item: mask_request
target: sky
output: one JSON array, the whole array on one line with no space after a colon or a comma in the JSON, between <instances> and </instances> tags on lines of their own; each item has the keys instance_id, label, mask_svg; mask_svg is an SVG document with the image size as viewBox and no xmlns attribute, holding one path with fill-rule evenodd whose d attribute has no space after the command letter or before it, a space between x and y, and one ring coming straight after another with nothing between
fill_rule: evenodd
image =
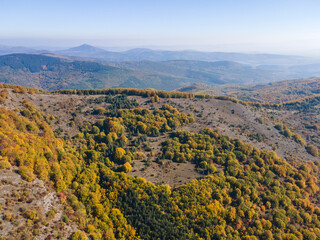
<instances>
[{"instance_id":1,"label":"sky","mask_svg":"<svg viewBox=\"0 0 320 240\"><path fill-rule=\"evenodd\" d=\"M0 44L20 46L61 48L75 46L85 43L101 47L119 49L123 48L142 47L169 49L191 49L205 51L265 52L312 55L320 55L320 0L201 0L85 0L0 0Z\"/></svg>"}]
</instances>

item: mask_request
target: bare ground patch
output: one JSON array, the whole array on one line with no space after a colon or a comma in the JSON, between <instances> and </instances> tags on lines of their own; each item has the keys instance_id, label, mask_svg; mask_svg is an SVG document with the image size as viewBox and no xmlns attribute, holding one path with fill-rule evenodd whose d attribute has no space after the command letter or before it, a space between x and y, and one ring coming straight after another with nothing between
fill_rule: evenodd
<instances>
[{"instance_id":1,"label":"bare ground patch","mask_svg":"<svg viewBox=\"0 0 320 240\"><path fill-rule=\"evenodd\" d=\"M0 204L1 208L0 215L0 236L5 237L8 239L45 239L48 237L51 239L67 239L76 229L76 225L73 223L66 223L62 218L65 214L63 210L63 206L60 202L60 200L56 193L46 187L43 181L36 179L31 182L25 182L13 167L12 169L0 170Z\"/></svg>"}]
</instances>

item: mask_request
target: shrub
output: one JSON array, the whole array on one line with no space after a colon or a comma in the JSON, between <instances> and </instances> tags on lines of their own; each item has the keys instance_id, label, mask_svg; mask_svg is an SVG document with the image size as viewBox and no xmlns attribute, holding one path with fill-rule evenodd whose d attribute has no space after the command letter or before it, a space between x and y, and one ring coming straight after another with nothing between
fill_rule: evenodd
<instances>
[{"instance_id":1,"label":"shrub","mask_svg":"<svg viewBox=\"0 0 320 240\"><path fill-rule=\"evenodd\" d=\"M132 165L131 167L130 163L126 162L122 167L122 170L126 173L130 172L132 169Z\"/></svg>"},{"instance_id":2,"label":"shrub","mask_svg":"<svg viewBox=\"0 0 320 240\"><path fill-rule=\"evenodd\" d=\"M28 209L28 211L27 209L24 213L24 217L31 220L35 220L39 218L39 216L37 212L33 210Z\"/></svg>"},{"instance_id":3,"label":"shrub","mask_svg":"<svg viewBox=\"0 0 320 240\"><path fill-rule=\"evenodd\" d=\"M313 145L308 145L306 148L307 152L313 156L316 157L319 155L319 151L318 148Z\"/></svg>"},{"instance_id":4,"label":"shrub","mask_svg":"<svg viewBox=\"0 0 320 240\"><path fill-rule=\"evenodd\" d=\"M11 168L11 164L6 160L0 160L0 169L7 169Z\"/></svg>"},{"instance_id":5,"label":"shrub","mask_svg":"<svg viewBox=\"0 0 320 240\"><path fill-rule=\"evenodd\" d=\"M83 231L78 230L72 234L71 239L72 240L87 240L87 236L86 235Z\"/></svg>"},{"instance_id":6,"label":"shrub","mask_svg":"<svg viewBox=\"0 0 320 240\"><path fill-rule=\"evenodd\" d=\"M28 166L20 166L19 169L19 173L22 177L24 179L27 181L29 181L29 182L34 180L35 178L35 176L32 169L27 167Z\"/></svg>"},{"instance_id":7,"label":"shrub","mask_svg":"<svg viewBox=\"0 0 320 240\"><path fill-rule=\"evenodd\" d=\"M93 113L97 115L103 115L107 112L105 108L101 107L97 109L96 109Z\"/></svg>"}]
</instances>

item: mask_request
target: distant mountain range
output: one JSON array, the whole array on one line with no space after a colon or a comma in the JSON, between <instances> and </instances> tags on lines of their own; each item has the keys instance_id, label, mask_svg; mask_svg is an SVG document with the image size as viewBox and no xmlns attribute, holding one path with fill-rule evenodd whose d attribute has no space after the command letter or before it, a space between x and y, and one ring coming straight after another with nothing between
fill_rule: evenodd
<instances>
[{"instance_id":1,"label":"distant mountain range","mask_svg":"<svg viewBox=\"0 0 320 240\"><path fill-rule=\"evenodd\" d=\"M218 53L209 53L190 51L158 51L146 49L134 49L123 52L111 52L85 44L78 47L56 52L44 51L37 51L29 48L0 46L0 80L2 82L34 87L49 90L54 90L72 88L108 88L112 87L151 88L162 90L172 90L196 83L202 83L212 86L226 84L245 84L266 83L275 81L320 76L320 64L316 62L309 63L307 58L291 56L264 54ZM29 52L16 54L1 55L11 51ZM280 65L275 64L283 61L287 63ZM300 61L304 64L292 64ZM208 59L205 61L194 59ZM273 60L273 64L267 64ZM257 63L264 63L256 66ZM255 63L250 65L249 62ZM181 60L185 58L189 60ZM212 61L215 59L220 61ZM33 52L38 54L28 53Z\"/></svg>"},{"instance_id":2,"label":"distant mountain range","mask_svg":"<svg viewBox=\"0 0 320 240\"><path fill-rule=\"evenodd\" d=\"M259 65L285 65L283 66L294 65L310 64L320 61L310 58L298 56L271 54L251 54L228 52L203 52L190 50L178 51L154 50L143 48L138 48L120 52L109 51L86 44L80 46L58 51L51 52L57 55L94 59L104 61L114 61L118 62L127 61L144 61L142 60L154 61L188 60L214 62L219 61L233 61L256 66ZM29 53L50 52L45 49L41 51L29 48L21 47L11 47L0 45L0 55L15 53Z\"/></svg>"},{"instance_id":3,"label":"distant mountain range","mask_svg":"<svg viewBox=\"0 0 320 240\"><path fill-rule=\"evenodd\" d=\"M301 73L274 71L256 68L251 66L229 61L210 62L198 61L189 61L181 60L157 62L147 61L111 62L103 64L95 61L82 61L50 55L20 54L6 55L0 57L0 81L2 82L34 87L50 90L73 88L97 88L120 87L145 88L152 88L164 90L171 90L198 82L211 85L232 84L260 83L300 77ZM299 70L302 66L294 67Z\"/></svg>"},{"instance_id":4,"label":"distant mountain range","mask_svg":"<svg viewBox=\"0 0 320 240\"><path fill-rule=\"evenodd\" d=\"M246 64L259 65L265 64L290 65L311 63L313 61L308 58L298 56L294 56L271 54L250 54L226 52L204 52L188 50L180 51L174 51L154 50L143 48L137 48L122 52L117 52L107 51L101 48L94 47L86 44L80 46L56 52L57 54L76 57L89 58L97 59L107 61L144 61L142 60L157 61L182 60L206 61L210 62L223 61L234 61Z\"/></svg>"},{"instance_id":5,"label":"distant mountain range","mask_svg":"<svg viewBox=\"0 0 320 240\"><path fill-rule=\"evenodd\" d=\"M73 88L96 88L119 87L146 88L152 88L164 90L173 90L180 87L200 81L207 84L224 84L231 83L264 82L266 79L271 80L277 80L272 72L252 68L251 66L228 61L213 62L189 61L176 61L154 62L149 61L112 63L104 64L92 61L81 61L64 58L50 56L30 54L13 54L9 55L0 56L0 81L7 83L16 84L50 90Z\"/></svg>"}]
</instances>

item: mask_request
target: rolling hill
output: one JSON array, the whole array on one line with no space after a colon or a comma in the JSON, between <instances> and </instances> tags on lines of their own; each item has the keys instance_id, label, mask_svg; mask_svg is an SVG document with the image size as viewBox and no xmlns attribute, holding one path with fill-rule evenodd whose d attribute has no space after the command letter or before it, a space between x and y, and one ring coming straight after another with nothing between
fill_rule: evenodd
<instances>
[{"instance_id":1,"label":"rolling hill","mask_svg":"<svg viewBox=\"0 0 320 240\"><path fill-rule=\"evenodd\" d=\"M0 85L0 204L0 235L9 239L129 239L197 239L201 238L232 239L316 239L320 237L319 176L320 171L319 152L319 112L320 98L279 105L249 103L226 97L137 89L70 90L44 92L19 86Z\"/></svg>"},{"instance_id":2,"label":"rolling hill","mask_svg":"<svg viewBox=\"0 0 320 240\"><path fill-rule=\"evenodd\" d=\"M105 87L105 86L102 80L95 77L99 74L110 75L114 74L118 76L122 70L114 67L102 65L98 63L86 61L71 61L59 58L40 55L24 54L14 54L10 55L0 56L0 64L1 72L0 76L1 82L15 84L19 84L24 86L35 87L47 90L51 90L69 88L73 88L77 86L82 86L83 88L94 87ZM109 84L116 84L116 80L111 77L109 79Z\"/></svg>"},{"instance_id":3,"label":"rolling hill","mask_svg":"<svg viewBox=\"0 0 320 240\"><path fill-rule=\"evenodd\" d=\"M148 73L141 71L137 71L105 64L101 64L93 61L82 61L72 60L56 57L40 55L24 54L15 54L11 55L0 56L0 82L40 88L46 90L54 90L72 88L70 89L82 88L80 89L92 88L123 87L130 87L143 88L147 87L168 90L172 90L179 86L192 82L193 79L189 79L178 76L173 76L164 74Z\"/></svg>"},{"instance_id":4,"label":"rolling hill","mask_svg":"<svg viewBox=\"0 0 320 240\"><path fill-rule=\"evenodd\" d=\"M143 88L153 88L161 90L171 90L197 82L202 82L206 84L249 83L272 81L282 79L281 74L276 75L269 71L256 69L248 65L227 61L213 62L191 61L173 61L157 62L145 61L116 63L118 62L101 63L93 61L75 60L68 58L56 56L28 54L14 54L8 55L0 56L0 82L39 88L46 90L73 89L120 87Z\"/></svg>"},{"instance_id":5,"label":"rolling hill","mask_svg":"<svg viewBox=\"0 0 320 240\"><path fill-rule=\"evenodd\" d=\"M236 62L228 61L208 62L202 61L180 60L173 60L171 61L153 62L151 61L123 62L115 64L115 66L128 68L134 70L142 71L161 74L169 74L173 76L178 76L193 80L193 82L200 82L213 85L232 83L242 84L247 83L253 83L280 80L289 76L284 76L280 73L275 74L274 72L270 71L256 69L249 65L241 64Z\"/></svg>"},{"instance_id":6,"label":"rolling hill","mask_svg":"<svg viewBox=\"0 0 320 240\"><path fill-rule=\"evenodd\" d=\"M279 81L268 83L242 86L238 85L228 85L212 86L205 84L201 83L197 83L187 86L176 89L176 91L182 92L186 92L198 94L217 94L224 95L237 98L244 101L254 102L271 103L280 103L289 101L293 101L299 99L320 94L320 78L310 78L306 79L299 79L293 80Z\"/></svg>"}]
</instances>

